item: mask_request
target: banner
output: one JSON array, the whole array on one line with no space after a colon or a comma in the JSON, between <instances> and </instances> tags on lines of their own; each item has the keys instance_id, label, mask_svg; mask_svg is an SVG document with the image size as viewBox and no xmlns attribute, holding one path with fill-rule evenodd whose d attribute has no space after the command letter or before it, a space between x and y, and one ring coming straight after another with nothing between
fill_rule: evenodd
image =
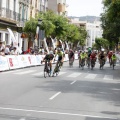
<instances>
[{"instance_id":1,"label":"banner","mask_svg":"<svg viewBox=\"0 0 120 120\"><path fill-rule=\"evenodd\" d=\"M8 56L6 56L6 57L8 61L9 68L12 69L21 68L19 67L19 63L17 57L18 56L10 55Z\"/></svg>"},{"instance_id":2,"label":"banner","mask_svg":"<svg viewBox=\"0 0 120 120\"><path fill-rule=\"evenodd\" d=\"M41 65L41 62L44 58L46 56L44 55L17 55L19 56L12 55L8 55L4 57L2 56L0 56L0 71L2 71L12 69L21 68L30 66ZM68 54L65 54L65 56L64 61L68 61ZM54 62L55 64L58 59L58 54L55 59L56 61L53 61L53 64ZM78 57L76 53L75 55L77 56L75 57L77 60ZM44 65L44 61L43 64L42 65Z\"/></svg>"},{"instance_id":3,"label":"banner","mask_svg":"<svg viewBox=\"0 0 120 120\"><path fill-rule=\"evenodd\" d=\"M18 47L18 43L11 29L9 28L7 28L7 29L11 36L11 41L12 39L13 45L14 47Z\"/></svg>"},{"instance_id":4,"label":"banner","mask_svg":"<svg viewBox=\"0 0 120 120\"><path fill-rule=\"evenodd\" d=\"M0 56L0 71L9 70L8 62L6 57Z\"/></svg>"}]
</instances>

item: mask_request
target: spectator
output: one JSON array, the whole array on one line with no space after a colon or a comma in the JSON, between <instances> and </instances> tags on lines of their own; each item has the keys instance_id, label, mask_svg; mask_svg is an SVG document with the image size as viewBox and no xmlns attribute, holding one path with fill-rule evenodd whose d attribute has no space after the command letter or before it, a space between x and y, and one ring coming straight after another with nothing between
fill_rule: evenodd
<instances>
[{"instance_id":1,"label":"spectator","mask_svg":"<svg viewBox=\"0 0 120 120\"><path fill-rule=\"evenodd\" d=\"M31 46L30 48L30 54L34 54L35 52L33 48Z\"/></svg>"},{"instance_id":2,"label":"spectator","mask_svg":"<svg viewBox=\"0 0 120 120\"><path fill-rule=\"evenodd\" d=\"M1 52L4 48L5 50L5 46L4 46L2 41L0 41L0 50Z\"/></svg>"},{"instance_id":3,"label":"spectator","mask_svg":"<svg viewBox=\"0 0 120 120\"><path fill-rule=\"evenodd\" d=\"M0 56L5 56L5 49L2 49L0 52Z\"/></svg>"},{"instance_id":4,"label":"spectator","mask_svg":"<svg viewBox=\"0 0 120 120\"><path fill-rule=\"evenodd\" d=\"M11 51L11 55L18 55L18 51L16 47L13 47L13 50Z\"/></svg>"},{"instance_id":5,"label":"spectator","mask_svg":"<svg viewBox=\"0 0 120 120\"><path fill-rule=\"evenodd\" d=\"M10 55L10 45L6 45L5 50L5 55Z\"/></svg>"}]
</instances>

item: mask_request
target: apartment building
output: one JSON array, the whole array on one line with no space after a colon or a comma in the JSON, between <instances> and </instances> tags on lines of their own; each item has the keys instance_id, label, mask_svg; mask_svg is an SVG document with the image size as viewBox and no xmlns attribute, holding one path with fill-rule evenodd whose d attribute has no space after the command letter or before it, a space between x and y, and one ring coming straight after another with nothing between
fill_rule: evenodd
<instances>
[{"instance_id":1,"label":"apartment building","mask_svg":"<svg viewBox=\"0 0 120 120\"><path fill-rule=\"evenodd\" d=\"M86 47L85 45L86 49L88 47L93 47L91 46L95 43L95 39L98 38L102 38L103 31L101 27L101 22L96 20L92 23L85 21L78 21L80 20L76 18L72 18L74 19L71 19L71 24L74 24L78 26L83 27L86 29L88 36L86 40Z\"/></svg>"},{"instance_id":2,"label":"apartment building","mask_svg":"<svg viewBox=\"0 0 120 120\"><path fill-rule=\"evenodd\" d=\"M17 26L19 19L20 14L19 13L19 7L18 0L0 0L0 41L2 41L6 44L11 44L11 36L8 31L7 28L9 28L13 31L15 36L18 42L19 39L19 36L17 30Z\"/></svg>"},{"instance_id":3,"label":"apartment building","mask_svg":"<svg viewBox=\"0 0 120 120\"><path fill-rule=\"evenodd\" d=\"M31 18L29 17L35 18L38 14L40 12L46 12L48 8L48 0L19 0L25 3L22 4L23 8L22 12L20 9L21 13L21 16L24 23L23 27L25 24L26 20L28 20ZM23 46L23 51L25 51L29 48L33 46L34 46L34 36L32 36L32 39L28 40L29 39L25 37L24 39L23 37L23 44L22 42Z\"/></svg>"},{"instance_id":4,"label":"apartment building","mask_svg":"<svg viewBox=\"0 0 120 120\"><path fill-rule=\"evenodd\" d=\"M67 13L67 7L66 0L48 0L48 9L51 10L57 14L61 15L65 15L66 17Z\"/></svg>"}]
</instances>

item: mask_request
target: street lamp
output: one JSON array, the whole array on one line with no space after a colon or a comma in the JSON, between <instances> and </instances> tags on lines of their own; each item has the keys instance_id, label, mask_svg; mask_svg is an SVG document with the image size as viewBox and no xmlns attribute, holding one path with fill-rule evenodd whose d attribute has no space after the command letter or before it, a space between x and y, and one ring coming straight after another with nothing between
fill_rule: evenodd
<instances>
[{"instance_id":1,"label":"street lamp","mask_svg":"<svg viewBox=\"0 0 120 120\"><path fill-rule=\"evenodd\" d=\"M42 19L38 19L38 25L41 25L42 21Z\"/></svg>"},{"instance_id":2,"label":"street lamp","mask_svg":"<svg viewBox=\"0 0 120 120\"><path fill-rule=\"evenodd\" d=\"M38 37L38 47L40 47L40 39L41 33L40 26L42 23L42 19L38 19L38 26L37 27L39 28Z\"/></svg>"}]
</instances>

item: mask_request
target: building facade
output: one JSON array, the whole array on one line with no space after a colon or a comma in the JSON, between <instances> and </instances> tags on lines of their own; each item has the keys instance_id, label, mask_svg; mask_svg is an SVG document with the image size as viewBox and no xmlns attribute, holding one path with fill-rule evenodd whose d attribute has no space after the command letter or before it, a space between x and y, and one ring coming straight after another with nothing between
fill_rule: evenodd
<instances>
[{"instance_id":1,"label":"building facade","mask_svg":"<svg viewBox=\"0 0 120 120\"><path fill-rule=\"evenodd\" d=\"M86 43L87 48L88 47L93 47L91 46L95 43L95 39L98 38L102 38L103 31L101 27L101 22L100 21L96 21L93 23L88 23L86 24L86 28L88 35L88 37Z\"/></svg>"},{"instance_id":2,"label":"building facade","mask_svg":"<svg viewBox=\"0 0 120 120\"><path fill-rule=\"evenodd\" d=\"M71 19L71 24L74 24L80 27L84 27L86 29L88 36L87 34L86 45L85 47L87 48L88 47L93 47L91 46L95 43L95 39L98 38L102 38L103 31L101 27L101 22L99 21L94 21L94 23L92 23L85 21L79 21L79 19L75 18L76 19Z\"/></svg>"},{"instance_id":3,"label":"building facade","mask_svg":"<svg viewBox=\"0 0 120 120\"><path fill-rule=\"evenodd\" d=\"M9 28L13 31L16 38L17 42L19 42L19 36L17 30L17 25L19 21L19 15L20 17L19 11L19 7L18 0L0 0L0 41L2 41L6 44L11 44L11 36L8 31L7 28Z\"/></svg>"},{"instance_id":4,"label":"building facade","mask_svg":"<svg viewBox=\"0 0 120 120\"><path fill-rule=\"evenodd\" d=\"M59 15L65 15L66 17L67 13L67 7L66 0L48 0L48 9L53 11L54 12Z\"/></svg>"}]
</instances>

